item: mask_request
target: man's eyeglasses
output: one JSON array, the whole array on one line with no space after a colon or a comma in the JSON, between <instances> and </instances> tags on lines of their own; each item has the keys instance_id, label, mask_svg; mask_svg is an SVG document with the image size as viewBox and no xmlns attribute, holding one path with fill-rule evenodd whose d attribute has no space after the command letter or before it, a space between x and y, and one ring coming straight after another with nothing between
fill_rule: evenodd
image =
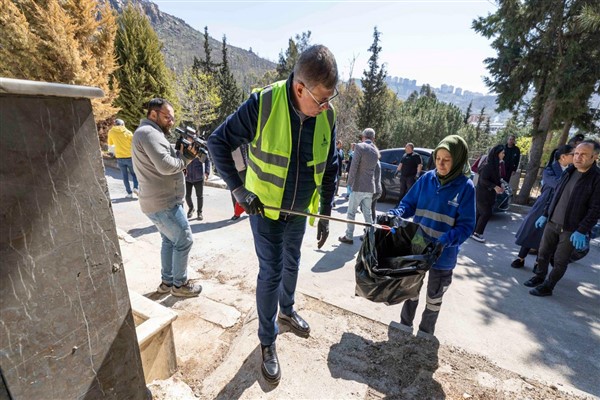
<instances>
[{"instance_id":1,"label":"man's eyeglasses","mask_svg":"<svg viewBox=\"0 0 600 400\"><path fill-rule=\"evenodd\" d=\"M334 88L335 94L327 99L321 102L319 102L308 88L308 87L303 84L304 87L318 106L320 108L322 108L329 104L331 101L339 95L337 88Z\"/></svg>"},{"instance_id":2,"label":"man's eyeglasses","mask_svg":"<svg viewBox=\"0 0 600 400\"><path fill-rule=\"evenodd\" d=\"M157 112L165 117L169 120L171 121L175 121L175 118L168 113L163 112L161 111L157 111Z\"/></svg>"}]
</instances>

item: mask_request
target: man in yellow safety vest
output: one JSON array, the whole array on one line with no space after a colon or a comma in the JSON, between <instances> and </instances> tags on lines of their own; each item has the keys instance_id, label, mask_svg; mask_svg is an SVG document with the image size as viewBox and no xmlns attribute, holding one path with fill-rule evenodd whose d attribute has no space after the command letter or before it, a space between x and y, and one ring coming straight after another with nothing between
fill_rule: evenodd
<instances>
[{"instance_id":1,"label":"man in yellow safety vest","mask_svg":"<svg viewBox=\"0 0 600 400\"><path fill-rule=\"evenodd\" d=\"M300 56L289 78L254 92L246 102L213 132L207 141L215 166L238 202L249 215L259 264L256 294L259 323L258 335L261 345L262 360L261 371L266 381L274 385L278 384L281 374L275 345L280 323L286 324L297 335L307 337L310 333L310 326L294 309L294 299L300 260L300 250L306 227L306 218L277 211L271 208L318 213L330 216L337 176L335 113L330 101L337 96L338 69L334 56L326 46L316 45L305 50ZM248 166L244 183L239 176L231 155L232 151L245 143L249 143ZM321 219L318 223L318 248L323 245L329 234L328 220Z\"/></svg>"}]
</instances>

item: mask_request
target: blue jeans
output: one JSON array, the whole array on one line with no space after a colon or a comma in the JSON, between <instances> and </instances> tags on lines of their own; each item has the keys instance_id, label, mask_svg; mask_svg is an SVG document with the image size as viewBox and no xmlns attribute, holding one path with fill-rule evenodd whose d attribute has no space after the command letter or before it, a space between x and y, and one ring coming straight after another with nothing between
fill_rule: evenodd
<instances>
[{"instance_id":1,"label":"blue jeans","mask_svg":"<svg viewBox=\"0 0 600 400\"><path fill-rule=\"evenodd\" d=\"M256 252L259 263L259 272L257 280L256 298L259 323L258 337L262 345L268 346L275 342L279 329L276 321L278 304L281 312L288 315L292 313L295 300L295 292L298 276L302 242L306 227L306 217L294 216L288 216L286 220L273 220L256 215L250 215L250 223L253 234Z\"/></svg>"},{"instance_id":2,"label":"blue jeans","mask_svg":"<svg viewBox=\"0 0 600 400\"><path fill-rule=\"evenodd\" d=\"M365 222L371 224L373 221L371 213L371 209L372 203L373 193L363 192L358 192L352 191L349 199L347 215L347 219L354 221L357 209L360 206L364 216ZM345 235L347 238L352 239L354 230L354 224L348 223Z\"/></svg>"},{"instance_id":3,"label":"blue jeans","mask_svg":"<svg viewBox=\"0 0 600 400\"><path fill-rule=\"evenodd\" d=\"M155 224L162 238L161 255L161 277L163 282L169 285L181 286L187 282L187 268L188 258L193 242L192 232L181 203L172 208L153 213L147 214L148 218Z\"/></svg>"},{"instance_id":4,"label":"blue jeans","mask_svg":"<svg viewBox=\"0 0 600 400\"><path fill-rule=\"evenodd\" d=\"M129 177L128 174L130 173L132 177L134 188L138 190L138 181L133 169L133 164L131 158L117 158L117 164L122 174L122 179L126 190L128 194L131 194L132 192L129 181Z\"/></svg>"}]
</instances>

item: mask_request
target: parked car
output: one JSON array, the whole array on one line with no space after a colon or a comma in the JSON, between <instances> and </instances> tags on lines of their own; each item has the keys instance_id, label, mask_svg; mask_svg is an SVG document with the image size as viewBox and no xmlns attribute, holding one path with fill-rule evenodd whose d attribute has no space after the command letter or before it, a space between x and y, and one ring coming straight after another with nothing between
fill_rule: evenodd
<instances>
[{"instance_id":1,"label":"parked car","mask_svg":"<svg viewBox=\"0 0 600 400\"><path fill-rule=\"evenodd\" d=\"M381 157L380 159L381 171L382 195L380 199L381 200L392 198L398 198L400 194L400 178L398 174L396 174L399 163L405 153L405 148L393 148L380 151ZM420 155L423 163L422 174L427 171L434 168L434 163L431 157L433 149L421 148L414 148L414 152Z\"/></svg>"}]
</instances>

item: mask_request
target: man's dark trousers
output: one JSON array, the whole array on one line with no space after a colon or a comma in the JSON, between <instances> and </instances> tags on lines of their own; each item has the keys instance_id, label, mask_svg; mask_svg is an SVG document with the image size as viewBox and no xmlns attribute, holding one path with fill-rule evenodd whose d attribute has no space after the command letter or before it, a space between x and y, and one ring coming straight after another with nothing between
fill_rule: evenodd
<instances>
[{"instance_id":1,"label":"man's dark trousers","mask_svg":"<svg viewBox=\"0 0 600 400\"><path fill-rule=\"evenodd\" d=\"M574 249L570 239L573 232L569 231L563 230L561 225L549 221L545 226L538 254L538 259L537 276L545 279L548 272L548 267L553 254L554 258L554 266L544 284L552 290L558 282L564 275L567 269L570 257Z\"/></svg>"},{"instance_id":2,"label":"man's dark trousers","mask_svg":"<svg viewBox=\"0 0 600 400\"><path fill-rule=\"evenodd\" d=\"M267 346L271 345L275 340L278 333L278 327L276 323L278 303L282 314L291 314L295 300L295 292L298 275L302 242L306 227L306 217L296 216L289 216L285 219L273 220L257 215L250 215L250 222L255 244L255 249L259 263L259 270L256 293L259 328L258 333L261 344Z\"/></svg>"},{"instance_id":3,"label":"man's dark trousers","mask_svg":"<svg viewBox=\"0 0 600 400\"><path fill-rule=\"evenodd\" d=\"M402 199L414 184L416 181L416 177L414 176L407 176L401 175L400 178L399 200L403 200Z\"/></svg>"}]
</instances>

